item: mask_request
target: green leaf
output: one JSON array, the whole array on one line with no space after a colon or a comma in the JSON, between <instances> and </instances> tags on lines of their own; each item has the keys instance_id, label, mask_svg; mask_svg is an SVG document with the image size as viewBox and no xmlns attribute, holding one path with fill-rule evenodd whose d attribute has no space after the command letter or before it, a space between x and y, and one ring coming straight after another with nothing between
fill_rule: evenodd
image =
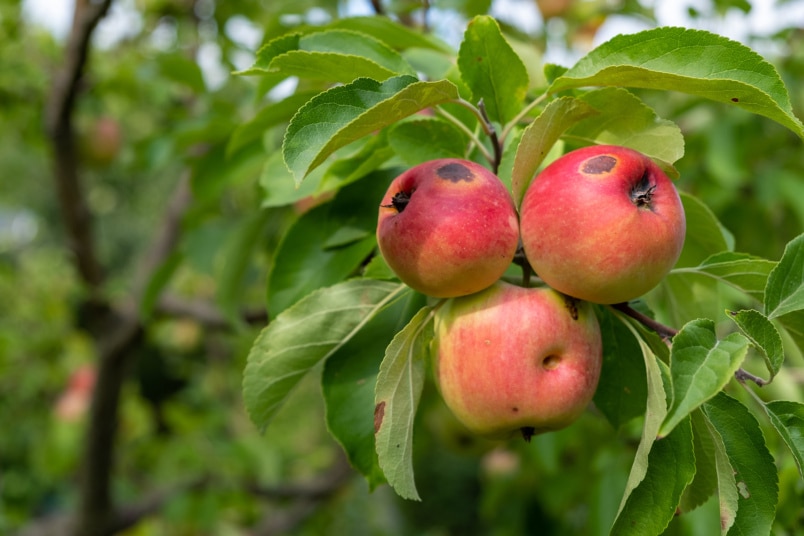
<instances>
[{"instance_id":1,"label":"green leaf","mask_svg":"<svg viewBox=\"0 0 804 536\"><path fill-rule=\"evenodd\" d=\"M764 300L764 292L769 274L776 264L772 261L739 253L729 252L713 254L695 267L688 267L674 268L670 274L691 274L705 276L730 286L761 302Z\"/></svg>"},{"instance_id":2,"label":"green leaf","mask_svg":"<svg viewBox=\"0 0 804 536\"><path fill-rule=\"evenodd\" d=\"M258 112L254 117L238 126L233 132L229 140L226 150L227 157L250 143L261 138L268 129L289 121L301 106L315 96L318 92L301 91L293 94L278 102L268 104Z\"/></svg>"},{"instance_id":3,"label":"green leaf","mask_svg":"<svg viewBox=\"0 0 804 536\"><path fill-rule=\"evenodd\" d=\"M685 417L704 402L717 394L729 381L742 362L747 352L748 340L739 333L733 333L721 340L717 339L714 321L706 318L688 322L673 339L670 357L670 369L672 381L672 400L668 413L658 435L666 435Z\"/></svg>"},{"instance_id":4,"label":"green leaf","mask_svg":"<svg viewBox=\"0 0 804 536\"><path fill-rule=\"evenodd\" d=\"M625 324L607 308L599 307L595 310L600 325L603 343L603 364L599 382L594 398L595 405L606 417L614 427L618 428L628 421L644 413L647 398L646 375L642 349L638 340Z\"/></svg>"},{"instance_id":5,"label":"green leaf","mask_svg":"<svg viewBox=\"0 0 804 536\"><path fill-rule=\"evenodd\" d=\"M696 274L676 273L671 272L657 287L646 296L646 300L653 310L660 311L667 324L674 326L681 326L690 321L702 318L717 318L722 314L723 308L720 294L716 281Z\"/></svg>"},{"instance_id":6,"label":"green leaf","mask_svg":"<svg viewBox=\"0 0 804 536\"><path fill-rule=\"evenodd\" d=\"M249 352L243 378L243 395L246 408L253 422L263 431L297 383L311 368L334 353L353 336L376 314L406 292L405 285L373 280L357 279L344 282L315 292L307 296L275 318L258 336Z\"/></svg>"},{"instance_id":7,"label":"green leaf","mask_svg":"<svg viewBox=\"0 0 804 536\"><path fill-rule=\"evenodd\" d=\"M337 158L326 170L317 191L319 193L334 190L356 181L379 169L386 162L395 156L393 150L389 144L386 131L382 131L365 139L365 143L361 140L344 148L336 153ZM339 153L353 147L355 145L361 145L356 151L340 158ZM320 168L316 168L302 184L300 188L303 188L305 183L314 178Z\"/></svg>"},{"instance_id":8,"label":"green leaf","mask_svg":"<svg viewBox=\"0 0 804 536\"><path fill-rule=\"evenodd\" d=\"M370 60L360 56L329 52L312 52L299 50L286 53L274 59L271 63L271 72L278 72L288 76L295 76L305 79L322 80L334 82L347 83L359 78L364 77L382 81L397 75L397 71L390 70Z\"/></svg>"},{"instance_id":9,"label":"green leaf","mask_svg":"<svg viewBox=\"0 0 804 536\"><path fill-rule=\"evenodd\" d=\"M592 51L551 84L547 91L554 93L568 89L595 86L619 86L683 92L731 105L769 118L783 125L804 139L804 127L794 114L786 88L776 69L753 50L739 43L705 31L671 27L663 27L626 35L618 35Z\"/></svg>"},{"instance_id":10,"label":"green leaf","mask_svg":"<svg viewBox=\"0 0 804 536\"><path fill-rule=\"evenodd\" d=\"M633 491L618 515L610 533L617 536L624 535L647 536L661 534L675 515L683 491L692 480L695 474L695 462L692 432L689 419L685 419L666 437L653 443L649 456L646 476Z\"/></svg>"},{"instance_id":11,"label":"green leaf","mask_svg":"<svg viewBox=\"0 0 804 536\"><path fill-rule=\"evenodd\" d=\"M331 202L314 208L300 217L291 227L283 237L274 256L268 280L268 308L271 315L276 315L313 290L322 287L331 285L353 274L376 247L375 235L377 207L388 185L396 174L393 170L383 170L370 175L340 190ZM345 241L342 229L349 229L349 240Z\"/></svg>"},{"instance_id":12,"label":"green leaf","mask_svg":"<svg viewBox=\"0 0 804 536\"><path fill-rule=\"evenodd\" d=\"M238 75L258 75L271 73L270 65L275 57L294 50L298 50L301 34L295 33L281 36L270 41L261 47L257 52L254 65L248 69L234 73Z\"/></svg>"},{"instance_id":13,"label":"green leaf","mask_svg":"<svg viewBox=\"0 0 804 536\"><path fill-rule=\"evenodd\" d=\"M685 213L686 221L686 233L684 246L679 259L676 264L676 268L680 267L697 266L703 262L712 255L733 249L733 239L710 209L699 199L685 192L679 192Z\"/></svg>"},{"instance_id":14,"label":"green leaf","mask_svg":"<svg viewBox=\"0 0 804 536\"><path fill-rule=\"evenodd\" d=\"M720 514L721 535L725 535L734 524L737 514L739 502L739 497L735 474L727 453L723 438L707 415L703 421L714 448L715 469L717 477L717 485ZM696 432L700 429L696 426Z\"/></svg>"},{"instance_id":15,"label":"green leaf","mask_svg":"<svg viewBox=\"0 0 804 536\"><path fill-rule=\"evenodd\" d=\"M647 401L641 437L629 475L618 512L618 517L626 505L630 496L647 475L649 464L649 455L667 411L666 393L659 362L651 349L634 326L631 319L617 313L617 315L627 328L631 331L641 348L646 370L647 386Z\"/></svg>"},{"instance_id":16,"label":"green leaf","mask_svg":"<svg viewBox=\"0 0 804 536\"><path fill-rule=\"evenodd\" d=\"M374 431L379 464L389 483L403 499L421 500L415 485L413 470L413 425L425 378L425 365L429 342L432 338L432 308L424 307L413 318L404 329L399 332L387 347L377 380L375 394Z\"/></svg>"},{"instance_id":17,"label":"green leaf","mask_svg":"<svg viewBox=\"0 0 804 536\"><path fill-rule=\"evenodd\" d=\"M415 75L415 72L399 54L380 40L363 32L341 29L333 29L307 35L300 39L299 48L304 51L355 55L372 61L391 73ZM273 61L272 65L277 62L278 58Z\"/></svg>"},{"instance_id":18,"label":"green leaf","mask_svg":"<svg viewBox=\"0 0 804 536\"><path fill-rule=\"evenodd\" d=\"M409 292L406 299L401 299L378 313L353 337L327 359L322 376L322 388L326 409L326 420L329 431L343 448L352 466L367 478L370 488L385 482L384 476L378 464L374 439L373 416L375 382L387 343L408 322L415 312L424 305L423 295Z\"/></svg>"},{"instance_id":19,"label":"green leaf","mask_svg":"<svg viewBox=\"0 0 804 536\"><path fill-rule=\"evenodd\" d=\"M490 120L505 124L516 116L522 108L529 84L527 70L519 57L502 35L498 24L491 16L481 15L470 21L464 34L457 59L462 78L473 93L474 104L483 99Z\"/></svg>"},{"instance_id":20,"label":"green leaf","mask_svg":"<svg viewBox=\"0 0 804 536\"><path fill-rule=\"evenodd\" d=\"M454 125L443 120L432 118L401 122L391 128L388 134L389 142L395 153L401 157L408 165L413 166L431 160L443 158L464 158L468 141L464 134Z\"/></svg>"},{"instance_id":21,"label":"green leaf","mask_svg":"<svg viewBox=\"0 0 804 536\"><path fill-rule=\"evenodd\" d=\"M320 167L313 171L305 182L297 186L291 174L283 162L281 153L275 151L266 158L260 177L259 182L263 195L261 206L263 208L286 206L316 194L325 172L324 168Z\"/></svg>"},{"instance_id":22,"label":"green leaf","mask_svg":"<svg viewBox=\"0 0 804 536\"><path fill-rule=\"evenodd\" d=\"M301 78L347 83L361 77L383 80L399 74L415 75L414 71L398 53L374 37L356 31L336 29L316 32L301 36L297 34L278 38L259 50L255 64L249 69L238 74L280 73L286 76L297 76Z\"/></svg>"},{"instance_id":23,"label":"green leaf","mask_svg":"<svg viewBox=\"0 0 804 536\"><path fill-rule=\"evenodd\" d=\"M799 349L800 351L804 352L804 310L786 314L778 319L777 322L790 337Z\"/></svg>"},{"instance_id":24,"label":"green leaf","mask_svg":"<svg viewBox=\"0 0 804 536\"><path fill-rule=\"evenodd\" d=\"M337 149L368 134L392 124L420 110L458 98L457 86L445 80L434 82L420 82L415 77L403 75L381 83L370 79L358 79L349 84L333 88L317 96L303 106L292 119L285 135L283 146L284 159L299 184L312 169L319 165Z\"/></svg>"},{"instance_id":25,"label":"green leaf","mask_svg":"<svg viewBox=\"0 0 804 536\"><path fill-rule=\"evenodd\" d=\"M706 416L722 438L730 469L733 473L738 495L737 513L729 534L770 534L773 524L778 496L778 478L776 465L767 447L758 423L745 406L722 392L702 406Z\"/></svg>"},{"instance_id":26,"label":"green leaf","mask_svg":"<svg viewBox=\"0 0 804 536\"><path fill-rule=\"evenodd\" d=\"M718 489L718 478L715 452L717 447L711 433L707 427L706 420L700 408L690 414L693 433L693 446L695 462L695 475L692 481L683 493L679 505L679 510L683 513L689 512L702 505Z\"/></svg>"},{"instance_id":27,"label":"green leaf","mask_svg":"<svg viewBox=\"0 0 804 536\"><path fill-rule=\"evenodd\" d=\"M337 19L330 24L328 28L336 28L347 29L367 34L397 50L403 50L413 48L434 50L446 54L454 54L453 48L433 35L420 32L398 23L385 16L364 16L362 17L348 17Z\"/></svg>"},{"instance_id":28,"label":"green leaf","mask_svg":"<svg viewBox=\"0 0 804 536\"><path fill-rule=\"evenodd\" d=\"M363 273L363 277L377 279L398 281L398 278L387 263L382 255L377 254L373 257L366 267Z\"/></svg>"},{"instance_id":29,"label":"green leaf","mask_svg":"<svg viewBox=\"0 0 804 536\"><path fill-rule=\"evenodd\" d=\"M541 113L523 132L515 157L512 174L512 191L516 205L519 206L528 188L541 164L553 145L567 129L583 119L597 113L591 106L577 99L570 97L563 97L550 102Z\"/></svg>"},{"instance_id":30,"label":"green leaf","mask_svg":"<svg viewBox=\"0 0 804 536\"><path fill-rule=\"evenodd\" d=\"M243 326L242 313L240 309L245 285L246 274L254 257L254 251L260 243L260 237L265 228L270 216L269 211L265 210L251 212L245 216L232 233L224 246L222 253L224 260L223 266L216 278L216 300L222 312L233 326Z\"/></svg>"},{"instance_id":31,"label":"green leaf","mask_svg":"<svg viewBox=\"0 0 804 536\"><path fill-rule=\"evenodd\" d=\"M791 451L795 460L802 478L804 478L804 404L792 401L772 401L766 404L765 408L773 425Z\"/></svg>"},{"instance_id":32,"label":"green leaf","mask_svg":"<svg viewBox=\"0 0 804 536\"><path fill-rule=\"evenodd\" d=\"M743 333L757 350L763 355L772 379L779 371L784 360L784 351L781 337L775 325L759 311L753 310L743 310L738 312L730 312L729 316L733 319Z\"/></svg>"},{"instance_id":33,"label":"green leaf","mask_svg":"<svg viewBox=\"0 0 804 536\"><path fill-rule=\"evenodd\" d=\"M769 319L773 319L789 313L804 309L804 233L787 244L781 259L775 268L770 273L765 291L765 311Z\"/></svg>"},{"instance_id":34,"label":"green leaf","mask_svg":"<svg viewBox=\"0 0 804 536\"><path fill-rule=\"evenodd\" d=\"M672 165L684 155L684 139L678 126L671 121L659 118L655 111L633 94L622 88L605 88L586 92L579 99L594 108L599 113L582 120L568 130L566 137L583 140L588 144L608 144L626 146L645 154L658 162L665 171L672 176L677 177L678 173Z\"/></svg>"}]
</instances>

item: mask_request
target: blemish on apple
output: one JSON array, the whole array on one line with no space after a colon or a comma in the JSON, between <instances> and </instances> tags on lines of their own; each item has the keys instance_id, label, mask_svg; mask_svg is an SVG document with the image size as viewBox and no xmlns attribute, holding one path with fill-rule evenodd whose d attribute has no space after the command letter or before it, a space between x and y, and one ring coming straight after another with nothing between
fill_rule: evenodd
<instances>
[{"instance_id":1,"label":"blemish on apple","mask_svg":"<svg viewBox=\"0 0 804 536\"><path fill-rule=\"evenodd\" d=\"M458 163L451 163L440 167L436 170L436 174L441 178L456 183L461 181L472 182L474 179L474 175L470 169L463 165Z\"/></svg>"},{"instance_id":2,"label":"blemish on apple","mask_svg":"<svg viewBox=\"0 0 804 536\"><path fill-rule=\"evenodd\" d=\"M599 155L585 161L582 168L582 173L598 175L611 172L617 164L617 158L609 155Z\"/></svg>"}]
</instances>

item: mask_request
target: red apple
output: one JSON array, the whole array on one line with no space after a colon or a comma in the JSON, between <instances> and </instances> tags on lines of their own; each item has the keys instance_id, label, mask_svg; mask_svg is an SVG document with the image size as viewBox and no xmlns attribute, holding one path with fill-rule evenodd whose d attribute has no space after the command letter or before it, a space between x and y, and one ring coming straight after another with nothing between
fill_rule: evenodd
<instances>
[{"instance_id":1,"label":"red apple","mask_svg":"<svg viewBox=\"0 0 804 536\"><path fill-rule=\"evenodd\" d=\"M656 286L674 266L681 252L685 235L685 215L678 193L669 178L650 158L634 150L617 146L591 146L568 153L547 166L533 181L526 193L521 206L521 233L525 255L537 274L550 286L567 295L597 303L608 304L624 302L639 297Z\"/></svg>"},{"instance_id":2,"label":"red apple","mask_svg":"<svg viewBox=\"0 0 804 536\"><path fill-rule=\"evenodd\" d=\"M528 439L535 434L566 427L582 413L592 399L599 379L602 361L602 345L599 325L590 304L563 295L547 287L525 288L500 281L489 288L473 295L448 300L436 313L432 351L436 381L445 403L459 420L473 433L490 438L506 438L518 432Z\"/></svg>"},{"instance_id":3,"label":"red apple","mask_svg":"<svg viewBox=\"0 0 804 536\"><path fill-rule=\"evenodd\" d=\"M94 167L105 167L109 165L117 158L123 143L123 132L121 126L113 117L103 116L93 122L79 140L81 153L85 163Z\"/></svg>"},{"instance_id":4,"label":"red apple","mask_svg":"<svg viewBox=\"0 0 804 536\"><path fill-rule=\"evenodd\" d=\"M470 294L488 287L500 278L512 261L518 245L518 219L511 195L500 180L489 170L478 164L460 159L439 159L415 166L394 179L381 202L377 228L377 238L380 250L389 266L402 281L415 290L433 297L452 297Z\"/></svg>"}]
</instances>

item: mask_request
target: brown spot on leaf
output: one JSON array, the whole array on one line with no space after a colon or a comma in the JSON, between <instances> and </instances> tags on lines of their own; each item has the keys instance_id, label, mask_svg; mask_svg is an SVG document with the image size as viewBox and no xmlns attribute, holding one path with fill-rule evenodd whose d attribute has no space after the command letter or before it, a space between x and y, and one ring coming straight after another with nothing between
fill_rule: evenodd
<instances>
[{"instance_id":1,"label":"brown spot on leaf","mask_svg":"<svg viewBox=\"0 0 804 536\"><path fill-rule=\"evenodd\" d=\"M374 417L374 434L378 433L383 421L384 415L384 410L386 402L384 401L375 406Z\"/></svg>"},{"instance_id":2,"label":"brown spot on leaf","mask_svg":"<svg viewBox=\"0 0 804 536\"><path fill-rule=\"evenodd\" d=\"M617 160L615 157L608 155L600 155L591 158L585 161L582 168L582 173L593 174L600 174L609 173L617 165Z\"/></svg>"},{"instance_id":3,"label":"brown spot on leaf","mask_svg":"<svg viewBox=\"0 0 804 536\"><path fill-rule=\"evenodd\" d=\"M735 97L730 99L732 100L731 101L736 103L739 102L739 98Z\"/></svg>"},{"instance_id":4,"label":"brown spot on leaf","mask_svg":"<svg viewBox=\"0 0 804 536\"><path fill-rule=\"evenodd\" d=\"M474 179L474 175L470 169L459 163L451 163L440 167L436 170L436 174L441 178L456 183L461 181L472 182Z\"/></svg>"}]
</instances>

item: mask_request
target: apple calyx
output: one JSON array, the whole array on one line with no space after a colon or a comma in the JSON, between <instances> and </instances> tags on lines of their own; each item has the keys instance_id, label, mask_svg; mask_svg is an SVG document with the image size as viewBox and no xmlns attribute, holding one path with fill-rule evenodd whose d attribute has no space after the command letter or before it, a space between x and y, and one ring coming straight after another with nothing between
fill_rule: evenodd
<instances>
[{"instance_id":1,"label":"apple calyx","mask_svg":"<svg viewBox=\"0 0 804 536\"><path fill-rule=\"evenodd\" d=\"M379 205L383 208L392 208L396 209L399 214L404 211L410 201L412 195L415 190L410 191L412 192L407 192L401 191L397 193L393 196L390 204L386 205Z\"/></svg>"},{"instance_id":2,"label":"apple calyx","mask_svg":"<svg viewBox=\"0 0 804 536\"><path fill-rule=\"evenodd\" d=\"M656 184L651 182L649 176L649 171L646 170L638 183L634 185L630 193L630 197L633 204L640 208L652 209L651 203L654 192L657 188Z\"/></svg>"}]
</instances>

